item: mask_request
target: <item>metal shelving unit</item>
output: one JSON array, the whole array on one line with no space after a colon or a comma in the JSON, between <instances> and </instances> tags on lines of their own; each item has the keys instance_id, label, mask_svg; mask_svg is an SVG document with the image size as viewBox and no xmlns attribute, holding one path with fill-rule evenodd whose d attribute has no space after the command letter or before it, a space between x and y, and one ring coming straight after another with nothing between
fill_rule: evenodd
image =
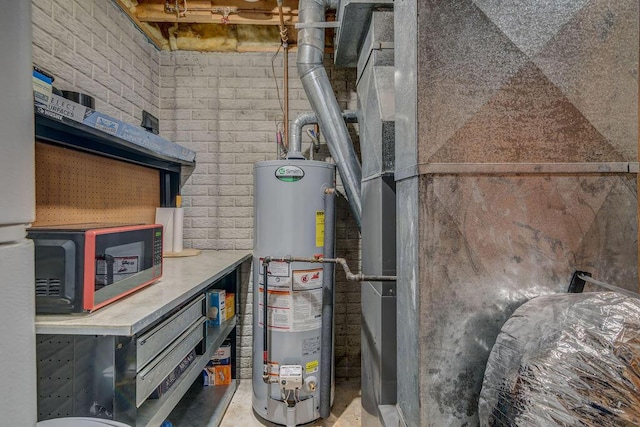
<instances>
[{"instance_id":1,"label":"metal shelving unit","mask_svg":"<svg viewBox=\"0 0 640 427\"><path fill-rule=\"evenodd\" d=\"M62 315L36 316L36 329L40 343L38 347L39 367L42 395L38 410L41 414L41 420L66 416L90 416L86 411L87 405L83 398L89 399L89 403L99 401L99 406L112 413L109 418L137 427L159 427L165 419L171 419L187 405L190 412L199 413L199 421L193 426L218 425L236 388L236 382L224 387L216 386L204 387L201 380L202 371L214 353L227 338L231 339L232 378L235 378L236 356L236 329L240 313L240 266L250 259L250 251L204 251L200 256L168 259L163 277L158 283L89 315L81 316ZM203 297L207 290L216 288L236 293L236 315L219 326L200 325L200 343L194 344L198 354L191 364L159 399L146 399L137 409L133 403L137 401L136 383L141 373L129 368L132 361L145 360L143 355L138 354L137 339L155 330L170 319L183 319L194 314L189 305L199 304L205 310ZM177 338L167 338L163 352L154 358L163 361L163 354L171 351L183 335L192 336L192 332L188 331ZM70 385L69 378L77 389L64 395L58 391ZM87 356L83 359L74 356L76 351ZM95 391L86 394L85 390L99 390L97 395ZM197 401L204 407L196 410ZM64 376L57 374L62 368ZM106 378L104 372L112 372Z\"/></svg>"},{"instance_id":2,"label":"metal shelving unit","mask_svg":"<svg viewBox=\"0 0 640 427\"><path fill-rule=\"evenodd\" d=\"M211 395L218 396L223 388L229 393L229 401L235 390L235 380L231 386L224 387L203 387L197 379L216 350L229 335L236 326L237 319L235 316L219 327L207 327L206 344L206 349L203 355L197 357L188 369L170 389L167 393L157 400L148 400L139 408L136 423L136 427L151 427L159 425L167 418L172 419L170 415L176 406L181 407L187 406L191 409L187 413L198 409L193 397L200 391L206 400L201 404L208 407L201 409L206 412L212 401ZM219 405L223 415L228 402L223 405L214 404L214 411ZM204 418L196 418L200 420L200 424L192 424L196 426L204 425ZM212 399L219 403L222 399ZM184 426L182 421L176 425Z\"/></svg>"}]
</instances>

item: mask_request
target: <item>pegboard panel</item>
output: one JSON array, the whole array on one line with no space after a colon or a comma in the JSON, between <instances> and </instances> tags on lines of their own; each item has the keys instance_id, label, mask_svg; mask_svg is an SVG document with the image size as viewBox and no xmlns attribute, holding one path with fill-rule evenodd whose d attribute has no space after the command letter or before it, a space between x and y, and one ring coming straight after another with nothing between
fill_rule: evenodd
<instances>
[{"instance_id":1,"label":"pegboard panel","mask_svg":"<svg viewBox=\"0 0 640 427\"><path fill-rule=\"evenodd\" d=\"M38 399L38 420L44 420L54 418L73 416L73 383L74 355L73 336L57 335L38 335L37 345Z\"/></svg>"},{"instance_id":2,"label":"pegboard panel","mask_svg":"<svg viewBox=\"0 0 640 427\"><path fill-rule=\"evenodd\" d=\"M141 223L150 224L155 222L155 209L160 204L160 172L154 169L96 155L40 142L36 142L35 157L36 183L36 220L33 226L74 224L83 223Z\"/></svg>"}]
</instances>

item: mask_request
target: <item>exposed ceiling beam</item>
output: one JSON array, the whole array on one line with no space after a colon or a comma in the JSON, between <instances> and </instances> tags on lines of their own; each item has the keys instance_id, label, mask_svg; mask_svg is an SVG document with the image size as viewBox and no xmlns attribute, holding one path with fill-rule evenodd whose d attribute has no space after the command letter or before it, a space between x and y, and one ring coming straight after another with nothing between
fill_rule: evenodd
<instances>
[{"instance_id":1,"label":"exposed ceiling beam","mask_svg":"<svg viewBox=\"0 0 640 427\"><path fill-rule=\"evenodd\" d=\"M278 8L275 1L269 1L263 0L255 2L247 2L243 0L224 0L220 1L202 0L188 0L185 11L183 0L179 0L176 7L176 1L170 1L168 10L164 1L151 1L139 3L135 8L135 15L140 22L198 23L221 23L226 14L229 24L260 25L279 25ZM283 13L284 20L287 25L294 25L298 20L297 1L284 0Z\"/></svg>"},{"instance_id":2,"label":"exposed ceiling beam","mask_svg":"<svg viewBox=\"0 0 640 427\"><path fill-rule=\"evenodd\" d=\"M280 45L278 29L271 30L280 24L277 0L260 0L256 1L234 0L113 0L131 19L158 49L212 51L276 51ZM288 30L289 48L294 47L297 39L298 5L299 0L283 0L283 21ZM326 49L331 50L333 30L328 30ZM335 11L327 11L326 21L335 21Z\"/></svg>"},{"instance_id":3,"label":"exposed ceiling beam","mask_svg":"<svg viewBox=\"0 0 640 427\"><path fill-rule=\"evenodd\" d=\"M143 25L134 12L130 9L128 5L121 0L115 0L115 2L130 18L136 25L149 39L153 43L157 49L161 50L166 41L159 38Z\"/></svg>"}]
</instances>

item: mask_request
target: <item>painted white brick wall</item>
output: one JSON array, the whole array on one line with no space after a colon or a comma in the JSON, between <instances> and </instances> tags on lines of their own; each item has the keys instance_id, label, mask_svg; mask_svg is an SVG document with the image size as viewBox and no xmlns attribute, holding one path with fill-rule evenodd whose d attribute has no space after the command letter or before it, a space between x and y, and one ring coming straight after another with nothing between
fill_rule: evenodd
<instances>
[{"instance_id":1,"label":"painted white brick wall","mask_svg":"<svg viewBox=\"0 0 640 427\"><path fill-rule=\"evenodd\" d=\"M276 122L283 120L272 70L272 53L220 53L162 52L160 56L161 94L160 109L161 133L166 137L197 152L197 167L183 178L182 194L186 209L185 230L185 247L208 249L251 249L253 236L253 163L276 158ZM343 272L338 270L336 288L336 376L342 378L360 376L360 290L358 285L345 282ZM348 259L353 268L358 268L360 238L344 199L338 199L337 255ZM244 378L251 378L251 327L252 321L251 286L247 275L243 285L240 349L240 375ZM357 104L355 89L355 70L334 69L328 57L326 65L342 109L355 109ZM295 53L290 58L290 117L311 110L295 67ZM282 96L283 55L279 55L273 65ZM315 157L323 159L327 156L326 150Z\"/></svg>"},{"instance_id":2,"label":"painted white brick wall","mask_svg":"<svg viewBox=\"0 0 640 427\"><path fill-rule=\"evenodd\" d=\"M60 89L86 93L96 98L96 110L132 124L140 125L143 109L158 117L159 112L160 80L159 52L112 1L102 0L32 0L33 41L33 62L54 75L54 86Z\"/></svg>"}]
</instances>

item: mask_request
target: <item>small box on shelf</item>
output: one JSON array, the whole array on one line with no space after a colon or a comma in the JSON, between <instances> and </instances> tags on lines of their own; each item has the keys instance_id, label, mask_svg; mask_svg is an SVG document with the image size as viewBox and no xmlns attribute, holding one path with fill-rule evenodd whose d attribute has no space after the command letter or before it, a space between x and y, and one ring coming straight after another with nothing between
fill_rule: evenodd
<instances>
[{"instance_id":1,"label":"small box on shelf","mask_svg":"<svg viewBox=\"0 0 640 427\"><path fill-rule=\"evenodd\" d=\"M225 297L225 301L226 319L227 320L231 319L235 314L235 295L236 294L227 292Z\"/></svg>"},{"instance_id":2,"label":"small box on shelf","mask_svg":"<svg viewBox=\"0 0 640 427\"><path fill-rule=\"evenodd\" d=\"M231 341L227 340L216 350L211 358L212 365L230 365L231 361Z\"/></svg>"},{"instance_id":3,"label":"small box on shelf","mask_svg":"<svg viewBox=\"0 0 640 427\"><path fill-rule=\"evenodd\" d=\"M232 380L231 375L231 365L214 365L215 378L214 385L218 386L223 385L230 385Z\"/></svg>"},{"instance_id":4,"label":"small box on shelf","mask_svg":"<svg viewBox=\"0 0 640 427\"><path fill-rule=\"evenodd\" d=\"M231 341L227 338L223 343L212 355L204 370L204 386L219 385L227 385L231 383Z\"/></svg>"},{"instance_id":5,"label":"small box on shelf","mask_svg":"<svg viewBox=\"0 0 640 427\"><path fill-rule=\"evenodd\" d=\"M207 312L208 324L214 326L219 326L226 321L226 303L225 305L226 294L225 290L217 289L207 291Z\"/></svg>"},{"instance_id":6,"label":"small box on shelf","mask_svg":"<svg viewBox=\"0 0 640 427\"><path fill-rule=\"evenodd\" d=\"M231 365L213 365L211 366L207 366L203 372L204 382L204 386L213 386L230 385L232 380L231 375Z\"/></svg>"},{"instance_id":7,"label":"small box on shelf","mask_svg":"<svg viewBox=\"0 0 640 427\"><path fill-rule=\"evenodd\" d=\"M36 67L34 67L32 74L32 82L33 86L34 100L36 104L43 104L45 105L49 103L52 95L53 88L52 84L53 78L51 75Z\"/></svg>"}]
</instances>

